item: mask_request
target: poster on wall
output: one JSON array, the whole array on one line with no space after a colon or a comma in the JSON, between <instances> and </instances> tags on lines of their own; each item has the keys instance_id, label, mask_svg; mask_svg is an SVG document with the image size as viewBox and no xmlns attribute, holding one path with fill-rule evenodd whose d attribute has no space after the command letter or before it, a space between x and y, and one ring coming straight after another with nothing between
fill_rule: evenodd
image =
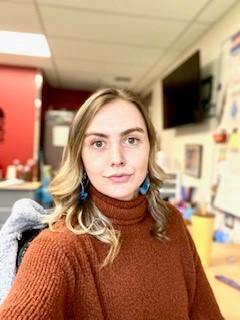
<instances>
[{"instance_id":1,"label":"poster on wall","mask_svg":"<svg viewBox=\"0 0 240 320\"><path fill-rule=\"evenodd\" d=\"M239 203L239 198L237 195L236 190L240 190L240 175L227 174L227 175L222 176L218 186L218 188L214 202L214 204L215 208L240 218Z\"/></svg>"},{"instance_id":2,"label":"poster on wall","mask_svg":"<svg viewBox=\"0 0 240 320\"><path fill-rule=\"evenodd\" d=\"M240 30L234 34L223 44L221 52L220 73L220 89L218 96L218 108L219 122L218 131L226 130L229 134L235 129L240 129Z\"/></svg>"},{"instance_id":3,"label":"poster on wall","mask_svg":"<svg viewBox=\"0 0 240 320\"><path fill-rule=\"evenodd\" d=\"M215 153L213 183L213 206L222 212L227 216L231 215L236 217L240 217L239 205L240 171L239 160L240 162L240 76L240 29L227 39L222 45L221 52L219 84L220 82L220 89L218 93L218 109L219 121L217 131L221 133L226 132L226 137L221 141L216 141Z\"/></svg>"},{"instance_id":4,"label":"poster on wall","mask_svg":"<svg viewBox=\"0 0 240 320\"><path fill-rule=\"evenodd\" d=\"M65 110L47 110L45 114L44 142L43 150L45 163L50 164L54 171L58 170L61 162L63 150L65 145L67 144L70 124L71 124L75 115L75 111Z\"/></svg>"}]
</instances>

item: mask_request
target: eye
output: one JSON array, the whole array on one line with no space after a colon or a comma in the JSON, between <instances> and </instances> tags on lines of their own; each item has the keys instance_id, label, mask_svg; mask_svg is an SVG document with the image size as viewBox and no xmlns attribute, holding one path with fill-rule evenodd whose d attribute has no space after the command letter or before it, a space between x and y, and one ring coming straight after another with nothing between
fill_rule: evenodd
<instances>
[{"instance_id":1,"label":"eye","mask_svg":"<svg viewBox=\"0 0 240 320\"><path fill-rule=\"evenodd\" d=\"M98 141L94 141L92 144L95 148L99 149L104 147L105 143L103 141L99 140Z\"/></svg>"},{"instance_id":2,"label":"eye","mask_svg":"<svg viewBox=\"0 0 240 320\"><path fill-rule=\"evenodd\" d=\"M134 137L128 137L126 141L127 141L128 144L133 145L137 144L139 141L139 139Z\"/></svg>"}]
</instances>

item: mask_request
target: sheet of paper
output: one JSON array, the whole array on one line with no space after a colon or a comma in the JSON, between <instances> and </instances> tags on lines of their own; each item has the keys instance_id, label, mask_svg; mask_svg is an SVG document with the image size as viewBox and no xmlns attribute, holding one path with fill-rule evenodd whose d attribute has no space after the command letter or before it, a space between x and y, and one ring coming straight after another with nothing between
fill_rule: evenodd
<instances>
[{"instance_id":1,"label":"sheet of paper","mask_svg":"<svg viewBox=\"0 0 240 320\"><path fill-rule=\"evenodd\" d=\"M52 131L53 137L52 142L53 140L53 146L58 147L64 147L67 143L69 131L69 127L67 126L54 126Z\"/></svg>"},{"instance_id":2,"label":"sheet of paper","mask_svg":"<svg viewBox=\"0 0 240 320\"><path fill-rule=\"evenodd\" d=\"M234 215L240 217L240 205L239 201L240 191L240 175L234 175L228 174L230 175L222 176L219 183L219 184L217 193L215 198L214 205L215 206L219 209L227 213L233 214Z\"/></svg>"}]
</instances>

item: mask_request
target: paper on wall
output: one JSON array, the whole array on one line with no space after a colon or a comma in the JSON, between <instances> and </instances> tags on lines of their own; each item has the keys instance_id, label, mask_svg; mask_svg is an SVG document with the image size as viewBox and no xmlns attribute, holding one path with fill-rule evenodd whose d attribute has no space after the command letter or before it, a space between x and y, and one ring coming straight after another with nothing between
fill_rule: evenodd
<instances>
[{"instance_id":1,"label":"paper on wall","mask_svg":"<svg viewBox=\"0 0 240 320\"><path fill-rule=\"evenodd\" d=\"M63 147L67 144L69 131L69 127L67 126L54 126L52 130L53 140L52 138L53 144L53 146L58 147Z\"/></svg>"},{"instance_id":2,"label":"paper on wall","mask_svg":"<svg viewBox=\"0 0 240 320\"><path fill-rule=\"evenodd\" d=\"M219 182L217 193L214 202L214 206L219 209L227 213L233 214L234 215L240 217L239 193L240 187L240 175L239 175L227 174L229 175L222 176L220 181Z\"/></svg>"},{"instance_id":3,"label":"paper on wall","mask_svg":"<svg viewBox=\"0 0 240 320\"><path fill-rule=\"evenodd\" d=\"M220 123L219 124L218 131L224 129L231 133L235 128L239 128L240 124L240 31L233 34L230 38L223 46L221 52L221 66L219 83L221 84L221 89L218 95L218 110Z\"/></svg>"}]
</instances>

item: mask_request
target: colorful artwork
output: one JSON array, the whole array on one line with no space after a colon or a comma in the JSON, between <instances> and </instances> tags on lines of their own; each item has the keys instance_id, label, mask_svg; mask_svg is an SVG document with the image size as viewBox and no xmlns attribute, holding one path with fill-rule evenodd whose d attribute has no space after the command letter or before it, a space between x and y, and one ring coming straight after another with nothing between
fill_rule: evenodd
<instances>
[{"instance_id":1,"label":"colorful artwork","mask_svg":"<svg viewBox=\"0 0 240 320\"><path fill-rule=\"evenodd\" d=\"M191 145L186 145L185 152L185 173L199 178L201 175L201 166L202 150L202 146L200 145L195 144Z\"/></svg>"}]
</instances>

